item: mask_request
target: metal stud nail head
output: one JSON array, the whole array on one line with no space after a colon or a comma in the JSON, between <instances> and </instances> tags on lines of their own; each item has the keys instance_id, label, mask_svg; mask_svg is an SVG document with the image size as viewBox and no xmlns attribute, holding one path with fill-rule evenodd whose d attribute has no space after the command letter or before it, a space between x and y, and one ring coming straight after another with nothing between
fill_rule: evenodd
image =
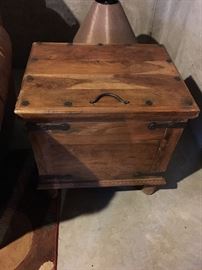
<instances>
[{"instance_id":1,"label":"metal stud nail head","mask_svg":"<svg viewBox=\"0 0 202 270\"><path fill-rule=\"evenodd\" d=\"M181 78L178 76L177 76L173 78L176 79L174 80L181 81Z\"/></svg>"},{"instance_id":2,"label":"metal stud nail head","mask_svg":"<svg viewBox=\"0 0 202 270\"><path fill-rule=\"evenodd\" d=\"M68 101L65 101L64 104L65 107L71 107L72 106L72 102Z\"/></svg>"},{"instance_id":3,"label":"metal stud nail head","mask_svg":"<svg viewBox=\"0 0 202 270\"><path fill-rule=\"evenodd\" d=\"M151 100L146 100L145 103L146 105L151 106L153 105L153 101Z\"/></svg>"},{"instance_id":4,"label":"metal stud nail head","mask_svg":"<svg viewBox=\"0 0 202 270\"><path fill-rule=\"evenodd\" d=\"M34 80L33 76L29 75L27 75L26 78L27 81L30 82Z\"/></svg>"},{"instance_id":5,"label":"metal stud nail head","mask_svg":"<svg viewBox=\"0 0 202 270\"><path fill-rule=\"evenodd\" d=\"M23 100L21 103L22 106L29 106L30 104L31 103L27 100Z\"/></svg>"}]
</instances>

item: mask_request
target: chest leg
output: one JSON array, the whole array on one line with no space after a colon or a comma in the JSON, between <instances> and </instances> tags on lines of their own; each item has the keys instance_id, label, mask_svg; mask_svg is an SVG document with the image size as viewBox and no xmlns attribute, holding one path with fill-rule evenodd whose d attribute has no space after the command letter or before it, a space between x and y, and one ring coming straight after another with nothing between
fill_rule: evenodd
<instances>
[{"instance_id":1,"label":"chest leg","mask_svg":"<svg viewBox=\"0 0 202 270\"><path fill-rule=\"evenodd\" d=\"M144 186L142 189L143 192L147 195L151 195L155 193L157 191L158 187L156 186Z\"/></svg>"}]
</instances>

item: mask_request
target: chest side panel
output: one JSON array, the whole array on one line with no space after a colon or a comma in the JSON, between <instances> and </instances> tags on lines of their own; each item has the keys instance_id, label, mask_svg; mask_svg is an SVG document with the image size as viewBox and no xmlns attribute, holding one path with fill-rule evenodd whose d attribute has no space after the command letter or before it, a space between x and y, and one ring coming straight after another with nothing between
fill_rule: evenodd
<instances>
[{"instance_id":1,"label":"chest side panel","mask_svg":"<svg viewBox=\"0 0 202 270\"><path fill-rule=\"evenodd\" d=\"M155 164L155 168L156 168L160 171L166 171L166 170L171 159L173 153L180 138L182 134L184 129L182 128L176 128L172 129L167 129L164 135L164 137L159 146L158 152L157 155L157 160Z\"/></svg>"}]
</instances>

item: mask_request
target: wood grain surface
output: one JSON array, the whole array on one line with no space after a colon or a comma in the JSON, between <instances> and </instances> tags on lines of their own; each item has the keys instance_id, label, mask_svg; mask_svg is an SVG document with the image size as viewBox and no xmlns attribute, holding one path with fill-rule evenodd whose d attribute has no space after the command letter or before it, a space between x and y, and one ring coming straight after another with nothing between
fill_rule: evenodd
<instances>
[{"instance_id":1,"label":"wood grain surface","mask_svg":"<svg viewBox=\"0 0 202 270\"><path fill-rule=\"evenodd\" d=\"M157 45L151 45L113 46L109 45L105 46L82 46L52 43L48 44L44 43L34 43L27 67L16 109L16 113L24 118L29 119L34 118L39 119L44 117L49 119L53 118L77 116L86 116L91 114L101 116L124 114L146 115L147 114L156 116L163 114L173 118L177 117L183 119L195 117L198 115L198 108L175 67L170 60L169 56L164 48ZM110 92L117 95L130 102L127 104L123 104L111 97L105 97L95 104L91 104L90 101L95 99L100 93ZM68 102L70 106L64 105Z\"/></svg>"},{"instance_id":2,"label":"wood grain surface","mask_svg":"<svg viewBox=\"0 0 202 270\"><path fill-rule=\"evenodd\" d=\"M105 186L143 185L147 187L157 186L166 183L162 175L166 170L176 145L183 131L183 127L172 128L168 125L175 123L185 123L191 118L197 117L199 110L195 102L184 83L164 47L156 45L108 45L100 46L60 44L54 43L34 43L23 81L15 112L27 121L32 123L32 127L29 132L41 179L40 188L107 187ZM154 121L165 125L151 130L149 126ZM68 125L67 129L59 128Z\"/></svg>"}]
</instances>

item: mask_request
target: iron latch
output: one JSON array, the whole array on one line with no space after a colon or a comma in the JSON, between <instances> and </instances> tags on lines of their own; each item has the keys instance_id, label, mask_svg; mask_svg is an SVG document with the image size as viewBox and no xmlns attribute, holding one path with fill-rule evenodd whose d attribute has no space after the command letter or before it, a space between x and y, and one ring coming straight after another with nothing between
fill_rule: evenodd
<instances>
[{"instance_id":1,"label":"iron latch","mask_svg":"<svg viewBox=\"0 0 202 270\"><path fill-rule=\"evenodd\" d=\"M39 130L49 131L53 130L58 131L66 131L70 129L70 125L66 123L27 123L26 125L28 129L28 130L35 131L41 131Z\"/></svg>"},{"instance_id":2,"label":"iron latch","mask_svg":"<svg viewBox=\"0 0 202 270\"><path fill-rule=\"evenodd\" d=\"M160 128L185 128L187 124L186 122L152 122L148 124L148 129L153 130Z\"/></svg>"}]
</instances>

